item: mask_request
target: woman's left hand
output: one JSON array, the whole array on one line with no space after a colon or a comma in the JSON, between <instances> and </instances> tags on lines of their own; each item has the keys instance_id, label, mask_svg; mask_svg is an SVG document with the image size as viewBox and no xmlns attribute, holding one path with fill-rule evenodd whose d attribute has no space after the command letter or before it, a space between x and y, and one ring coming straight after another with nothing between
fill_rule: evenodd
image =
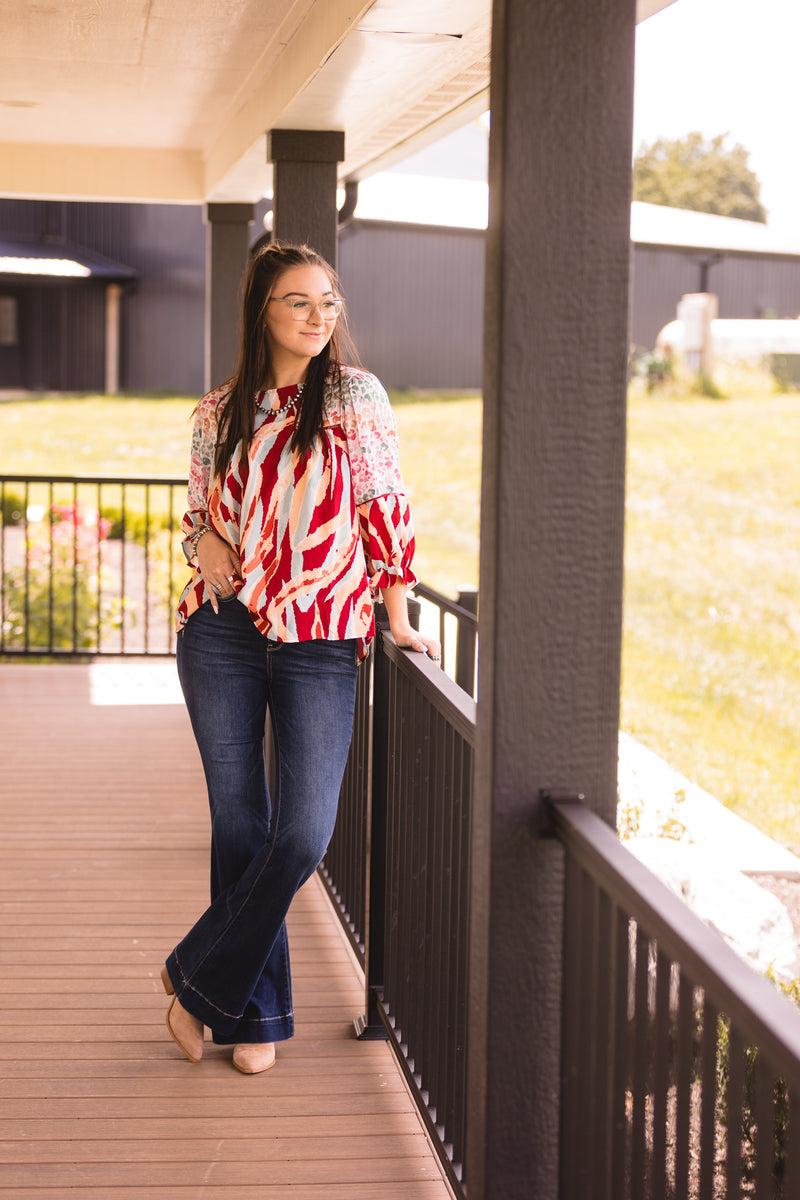
<instances>
[{"instance_id":1,"label":"woman's left hand","mask_svg":"<svg viewBox=\"0 0 800 1200\"><path fill-rule=\"evenodd\" d=\"M439 664L441 659L441 650L439 642L410 628L408 630L396 631L392 627L391 631L398 646L426 654L431 660Z\"/></svg>"},{"instance_id":2,"label":"woman's left hand","mask_svg":"<svg viewBox=\"0 0 800 1200\"><path fill-rule=\"evenodd\" d=\"M407 590L404 584L397 583L391 587L380 590L392 634L399 647L412 649L417 652L424 653L433 661L440 663L441 657L441 649L438 641L414 630L409 621L408 615Z\"/></svg>"}]
</instances>

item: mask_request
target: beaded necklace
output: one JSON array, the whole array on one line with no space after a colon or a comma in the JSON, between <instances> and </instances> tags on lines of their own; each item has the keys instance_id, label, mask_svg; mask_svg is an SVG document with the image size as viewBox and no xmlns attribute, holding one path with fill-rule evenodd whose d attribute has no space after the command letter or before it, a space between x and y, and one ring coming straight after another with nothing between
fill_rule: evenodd
<instances>
[{"instance_id":1,"label":"beaded necklace","mask_svg":"<svg viewBox=\"0 0 800 1200\"><path fill-rule=\"evenodd\" d=\"M276 416L285 412L297 403L305 387L304 382L299 384L296 392L292 398L284 405L276 409L264 406L260 399L256 399L256 406L268 415Z\"/></svg>"}]
</instances>

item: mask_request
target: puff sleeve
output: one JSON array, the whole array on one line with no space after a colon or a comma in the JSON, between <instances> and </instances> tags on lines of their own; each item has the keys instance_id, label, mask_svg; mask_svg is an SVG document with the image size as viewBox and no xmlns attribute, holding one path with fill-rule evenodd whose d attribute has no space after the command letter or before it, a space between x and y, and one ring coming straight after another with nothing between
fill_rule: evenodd
<instances>
[{"instance_id":1,"label":"puff sleeve","mask_svg":"<svg viewBox=\"0 0 800 1200\"><path fill-rule=\"evenodd\" d=\"M396 421L386 392L376 377L366 372L351 372L348 376L340 401L340 419L347 441L356 504L371 590L376 591L400 582L411 588L416 581L412 566L414 547L413 523L400 470Z\"/></svg>"}]
</instances>

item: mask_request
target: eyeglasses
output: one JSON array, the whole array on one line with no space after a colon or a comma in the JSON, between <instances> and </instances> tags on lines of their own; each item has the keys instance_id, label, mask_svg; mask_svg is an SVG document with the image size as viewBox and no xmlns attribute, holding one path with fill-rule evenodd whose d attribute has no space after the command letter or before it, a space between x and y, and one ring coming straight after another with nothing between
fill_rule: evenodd
<instances>
[{"instance_id":1,"label":"eyeglasses","mask_svg":"<svg viewBox=\"0 0 800 1200\"><path fill-rule=\"evenodd\" d=\"M292 317L297 321L306 320L311 316L318 307L324 320L333 320L338 317L343 306L343 300L339 298L326 298L318 302L308 299L293 297L270 297L270 299L290 305Z\"/></svg>"}]
</instances>

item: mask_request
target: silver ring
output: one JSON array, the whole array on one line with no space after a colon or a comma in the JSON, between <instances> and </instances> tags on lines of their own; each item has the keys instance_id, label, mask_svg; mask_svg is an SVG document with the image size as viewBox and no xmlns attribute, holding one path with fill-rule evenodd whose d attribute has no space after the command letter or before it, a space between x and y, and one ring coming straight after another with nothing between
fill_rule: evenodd
<instances>
[{"instance_id":1,"label":"silver ring","mask_svg":"<svg viewBox=\"0 0 800 1200\"><path fill-rule=\"evenodd\" d=\"M211 587L215 594L220 595L222 595L222 589L219 587L211 583Z\"/></svg>"},{"instance_id":2,"label":"silver ring","mask_svg":"<svg viewBox=\"0 0 800 1200\"><path fill-rule=\"evenodd\" d=\"M433 661L440 661L440 655L432 655L430 656Z\"/></svg>"},{"instance_id":3,"label":"silver ring","mask_svg":"<svg viewBox=\"0 0 800 1200\"><path fill-rule=\"evenodd\" d=\"M227 577L229 583L233 584L234 582L234 578L235 578L232 574Z\"/></svg>"}]
</instances>

